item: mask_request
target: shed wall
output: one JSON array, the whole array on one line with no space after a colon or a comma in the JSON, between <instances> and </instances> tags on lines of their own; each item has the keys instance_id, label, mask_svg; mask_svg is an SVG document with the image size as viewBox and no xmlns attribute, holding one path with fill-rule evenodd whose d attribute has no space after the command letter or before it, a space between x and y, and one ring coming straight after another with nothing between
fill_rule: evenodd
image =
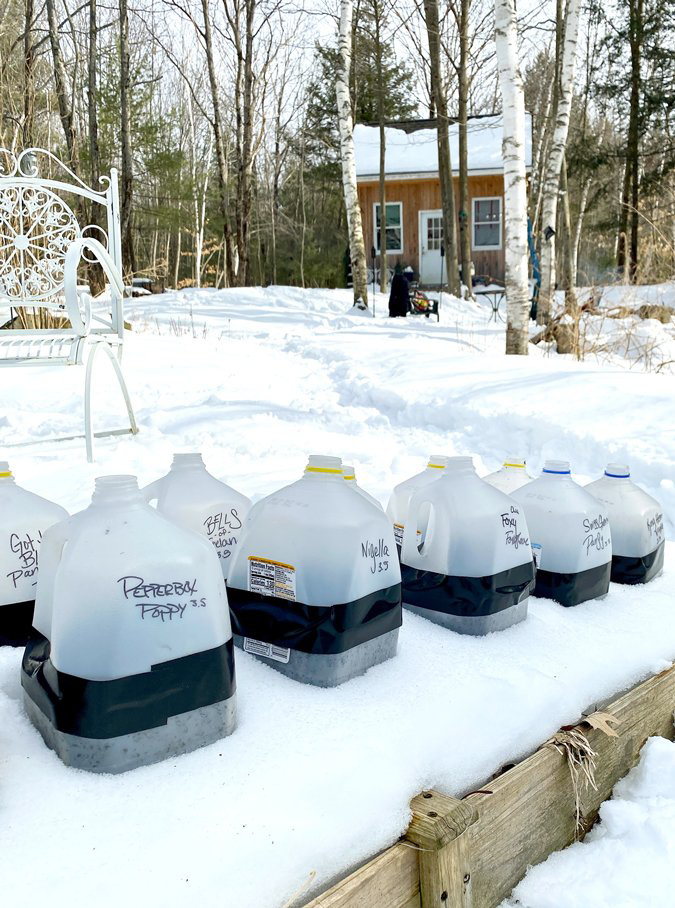
<instances>
[{"instance_id":1,"label":"shed wall","mask_svg":"<svg viewBox=\"0 0 675 908\"><path fill-rule=\"evenodd\" d=\"M404 267L410 265L419 274L419 211L441 209L440 184L437 177L400 180L386 180L386 202L401 202L403 207L403 253L387 255L390 267L400 264ZM379 185L377 181L358 183L358 191L362 212L364 236L369 265L371 261L370 252L375 243L373 205L379 201ZM504 206L502 201L502 244L499 250L471 250L476 275L484 275L504 280ZM499 175L469 176L470 210L469 214L470 230L474 198L503 196L503 176ZM454 185L456 209L459 210L459 178L454 178Z\"/></svg>"}]
</instances>

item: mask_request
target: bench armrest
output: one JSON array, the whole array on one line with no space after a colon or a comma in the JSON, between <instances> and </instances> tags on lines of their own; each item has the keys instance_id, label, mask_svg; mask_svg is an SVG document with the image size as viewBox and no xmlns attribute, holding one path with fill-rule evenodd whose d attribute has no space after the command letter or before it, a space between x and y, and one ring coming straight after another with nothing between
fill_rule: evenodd
<instances>
[{"instance_id":1,"label":"bench armrest","mask_svg":"<svg viewBox=\"0 0 675 908\"><path fill-rule=\"evenodd\" d=\"M67 312L73 328L83 336L89 335L91 322L91 298L88 294L84 295L84 311L83 313L77 288L77 271L83 253L86 248L101 266L108 279L112 296L111 305L113 320L113 326L121 337L123 333L123 324L122 301L124 288L121 275L109 253L99 241L91 237L80 237L69 246L65 259L64 272L64 292Z\"/></svg>"}]
</instances>

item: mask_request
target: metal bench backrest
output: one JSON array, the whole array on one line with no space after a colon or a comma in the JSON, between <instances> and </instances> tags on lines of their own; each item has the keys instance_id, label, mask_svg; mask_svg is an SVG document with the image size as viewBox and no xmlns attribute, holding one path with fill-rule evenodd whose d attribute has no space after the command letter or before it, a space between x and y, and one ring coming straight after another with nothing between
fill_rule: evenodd
<instances>
[{"instance_id":1,"label":"metal bench backrest","mask_svg":"<svg viewBox=\"0 0 675 908\"><path fill-rule=\"evenodd\" d=\"M112 168L110 177L101 177L102 191L91 189L49 151L30 147L17 155L6 149L0 149L0 306L21 307L41 307L62 310L65 259L69 246L82 236L98 239L108 252L117 270L121 272L121 245L118 202L117 171ZM122 297L111 285L111 330L122 338L123 330ZM88 224L81 226L78 216L87 209L86 202L98 207L96 220L105 226Z\"/></svg>"}]
</instances>

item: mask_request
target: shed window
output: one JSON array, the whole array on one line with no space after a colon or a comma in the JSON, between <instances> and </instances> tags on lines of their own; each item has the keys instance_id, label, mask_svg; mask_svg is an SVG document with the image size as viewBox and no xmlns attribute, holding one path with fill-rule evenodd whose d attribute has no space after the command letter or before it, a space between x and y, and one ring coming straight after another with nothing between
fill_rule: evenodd
<instances>
[{"instance_id":1,"label":"shed window","mask_svg":"<svg viewBox=\"0 0 675 908\"><path fill-rule=\"evenodd\" d=\"M386 241L387 253L403 253L403 235L402 212L402 203L398 202L386 203ZM374 203L375 245L378 254L380 251L380 207L379 203Z\"/></svg>"},{"instance_id":2,"label":"shed window","mask_svg":"<svg viewBox=\"0 0 675 908\"><path fill-rule=\"evenodd\" d=\"M502 232L501 197L494 197L490 198L473 198L473 249L500 249L502 244L501 236Z\"/></svg>"}]
</instances>

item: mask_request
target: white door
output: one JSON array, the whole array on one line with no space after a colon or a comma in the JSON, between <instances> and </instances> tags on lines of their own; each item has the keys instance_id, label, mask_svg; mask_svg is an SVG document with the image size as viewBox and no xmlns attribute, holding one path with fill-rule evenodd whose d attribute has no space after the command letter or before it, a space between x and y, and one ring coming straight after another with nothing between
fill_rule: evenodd
<instances>
[{"instance_id":1,"label":"white door","mask_svg":"<svg viewBox=\"0 0 675 908\"><path fill-rule=\"evenodd\" d=\"M442 273L444 262L441 256L441 246L443 242L443 219L441 210L420 211L419 219L420 283L428 285L439 285L445 277Z\"/></svg>"}]
</instances>

